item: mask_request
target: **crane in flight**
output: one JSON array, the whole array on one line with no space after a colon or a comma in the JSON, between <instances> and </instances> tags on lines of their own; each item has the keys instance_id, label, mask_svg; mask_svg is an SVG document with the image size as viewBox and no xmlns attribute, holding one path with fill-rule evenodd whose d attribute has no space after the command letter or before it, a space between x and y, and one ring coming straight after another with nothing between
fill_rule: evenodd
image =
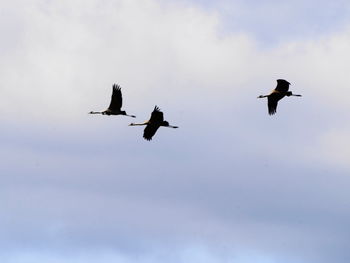
<instances>
[{"instance_id":1,"label":"crane in flight","mask_svg":"<svg viewBox=\"0 0 350 263\"><path fill-rule=\"evenodd\" d=\"M278 79L277 82L277 87L268 95L261 95L257 98L263 98L267 97L268 99L268 109L269 115L272 115L276 113L278 102L280 100L286 96L294 96L301 97L302 95L293 94L290 90L289 92L289 87L290 83L287 81L283 79Z\"/></svg>"},{"instance_id":2,"label":"crane in flight","mask_svg":"<svg viewBox=\"0 0 350 263\"><path fill-rule=\"evenodd\" d=\"M159 127L164 126L162 127L175 128L179 128L176 126L172 126L166 121L164 121L164 117L163 114L157 106L156 105L151 115L151 118L147 121L143 123L138 124L132 123L128 126L146 126L144 130L143 138L149 141L153 139L152 138L155 134Z\"/></svg>"},{"instance_id":3,"label":"crane in flight","mask_svg":"<svg viewBox=\"0 0 350 263\"><path fill-rule=\"evenodd\" d=\"M132 115L128 115L126 112L121 110L123 100L120 86L116 84L113 84L113 88L110 105L109 106L107 110L100 112L96 112L92 111L88 113L90 114L94 114L111 115L123 115L135 118L137 116Z\"/></svg>"}]
</instances>

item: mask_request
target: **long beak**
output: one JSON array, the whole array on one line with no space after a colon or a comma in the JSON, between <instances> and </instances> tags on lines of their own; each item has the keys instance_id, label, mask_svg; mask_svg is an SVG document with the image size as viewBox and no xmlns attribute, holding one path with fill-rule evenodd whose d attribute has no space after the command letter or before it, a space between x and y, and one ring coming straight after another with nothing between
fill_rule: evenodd
<instances>
[{"instance_id":1,"label":"long beak","mask_svg":"<svg viewBox=\"0 0 350 263\"><path fill-rule=\"evenodd\" d=\"M302 97L302 95L294 94L291 95L293 96Z\"/></svg>"}]
</instances>

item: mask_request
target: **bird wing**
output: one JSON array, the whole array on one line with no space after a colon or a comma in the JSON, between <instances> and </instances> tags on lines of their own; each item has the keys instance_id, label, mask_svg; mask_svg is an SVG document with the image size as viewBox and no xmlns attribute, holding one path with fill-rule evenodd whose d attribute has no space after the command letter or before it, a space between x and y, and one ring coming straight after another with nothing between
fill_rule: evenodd
<instances>
[{"instance_id":1,"label":"bird wing","mask_svg":"<svg viewBox=\"0 0 350 263\"><path fill-rule=\"evenodd\" d=\"M149 123L144 130L144 134L143 135L144 139L148 140L149 142L155 134L158 129L160 126L159 124L155 124Z\"/></svg>"},{"instance_id":2,"label":"bird wing","mask_svg":"<svg viewBox=\"0 0 350 263\"><path fill-rule=\"evenodd\" d=\"M282 81L278 82L278 83L275 89L277 91L286 93L284 92L287 92L289 90L289 86L290 84L286 81Z\"/></svg>"},{"instance_id":3,"label":"bird wing","mask_svg":"<svg viewBox=\"0 0 350 263\"><path fill-rule=\"evenodd\" d=\"M268 109L269 115L272 115L276 113L278 102L279 99L275 96L271 96L271 94L268 98Z\"/></svg>"},{"instance_id":4,"label":"bird wing","mask_svg":"<svg viewBox=\"0 0 350 263\"><path fill-rule=\"evenodd\" d=\"M110 104L108 108L109 109L113 111L119 111L121 109L122 105L122 95L120 86L116 84L113 85L113 90Z\"/></svg>"},{"instance_id":5,"label":"bird wing","mask_svg":"<svg viewBox=\"0 0 350 263\"><path fill-rule=\"evenodd\" d=\"M147 140L151 140L154 135L160 126L163 121L164 121L163 112L161 112L158 106L155 106L155 107L151 115L151 117L145 129L144 130L144 135L143 137Z\"/></svg>"},{"instance_id":6,"label":"bird wing","mask_svg":"<svg viewBox=\"0 0 350 263\"><path fill-rule=\"evenodd\" d=\"M151 115L151 117L149 121L152 124L158 124L160 125L164 120L163 112L161 112L158 106L155 106L155 107Z\"/></svg>"}]
</instances>

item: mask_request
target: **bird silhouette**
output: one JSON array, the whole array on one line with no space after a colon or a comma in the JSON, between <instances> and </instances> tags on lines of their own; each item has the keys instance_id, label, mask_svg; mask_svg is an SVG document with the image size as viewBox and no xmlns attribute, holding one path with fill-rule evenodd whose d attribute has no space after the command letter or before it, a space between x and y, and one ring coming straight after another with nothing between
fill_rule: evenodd
<instances>
[{"instance_id":1,"label":"bird silhouette","mask_svg":"<svg viewBox=\"0 0 350 263\"><path fill-rule=\"evenodd\" d=\"M289 87L290 83L287 81L283 79L278 79L277 82L277 87L268 95L261 95L257 98L263 98L267 97L268 99L268 109L269 115L272 115L276 113L278 102L280 100L284 97L287 96L294 96L301 97L302 95L293 94L290 90L289 92Z\"/></svg>"},{"instance_id":2,"label":"bird silhouette","mask_svg":"<svg viewBox=\"0 0 350 263\"><path fill-rule=\"evenodd\" d=\"M121 110L123 100L120 86L116 84L113 84L113 88L110 105L109 106L107 110L100 112L96 112L92 111L88 113L90 114L94 114L111 115L123 115L135 118L137 116L132 115L128 115L126 112Z\"/></svg>"},{"instance_id":3,"label":"bird silhouette","mask_svg":"<svg viewBox=\"0 0 350 263\"><path fill-rule=\"evenodd\" d=\"M163 114L157 106L156 105L151 115L151 119L143 123L138 124L132 123L128 126L141 126L146 125L145 129L144 130L143 138L149 141L152 140L152 136L153 137L160 126L171 128L179 128L176 126L172 126L166 121L164 121L164 117Z\"/></svg>"}]
</instances>

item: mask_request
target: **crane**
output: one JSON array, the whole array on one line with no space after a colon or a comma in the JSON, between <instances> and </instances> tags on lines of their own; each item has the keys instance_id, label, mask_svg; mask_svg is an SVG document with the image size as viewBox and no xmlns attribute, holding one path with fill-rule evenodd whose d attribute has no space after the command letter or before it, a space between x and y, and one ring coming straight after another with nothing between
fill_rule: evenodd
<instances>
[{"instance_id":1,"label":"crane","mask_svg":"<svg viewBox=\"0 0 350 263\"><path fill-rule=\"evenodd\" d=\"M151 118L147 121L143 123L138 124L132 123L128 126L146 126L144 130L143 138L149 141L153 139L152 138L155 134L159 127L164 126L162 127L175 128L179 128L176 126L170 126L168 122L164 120L163 111L162 113L158 106L155 106L155 107L151 115Z\"/></svg>"},{"instance_id":2,"label":"crane","mask_svg":"<svg viewBox=\"0 0 350 263\"><path fill-rule=\"evenodd\" d=\"M116 84L113 84L113 88L111 100L110 104L107 110L100 112L96 112L92 111L88 113L90 114L94 114L111 115L123 115L135 118L137 116L132 115L128 115L126 112L121 110L123 100L120 86Z\"/></svg>"},{"instance_id":3,"label":"crane","mask_svg":"<svg viewBox=\"0 0 350 263\"><path fill-rule=\"evenodd\" d=\"M278 79L276 88L268 95L261 95L257 98L263 98L267 97L268 99L268 109L269 115L272 115L276 113L278 101L282 99L283 97L288 96L294 96L301 97L302 95L293 94L290 90L289 92L289 87L290 83L287 81L283 79Z\"/></svg>"}]
</instances>

